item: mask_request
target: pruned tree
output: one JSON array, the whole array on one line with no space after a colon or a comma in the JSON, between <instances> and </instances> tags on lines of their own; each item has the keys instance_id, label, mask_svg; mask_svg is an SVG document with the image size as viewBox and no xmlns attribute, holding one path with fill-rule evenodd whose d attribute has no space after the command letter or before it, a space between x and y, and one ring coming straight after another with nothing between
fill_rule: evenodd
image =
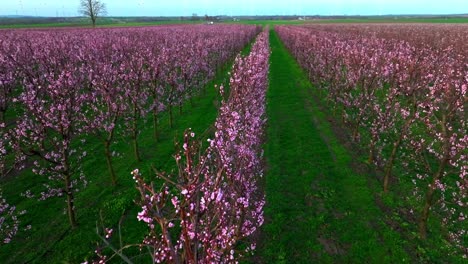
<instances>
[{"instance_id":1,"label":"pruned tree","mask_svg":"<svg viewBox=\"0 0 468 264\"><path fill-rule=\"evenodd\" d=\"M79 13L91 19L93 27L95 27L97 18L106 14L107 14L106 5L102 1L96 0L80 0Z\"/></svg>"}]
</instances>

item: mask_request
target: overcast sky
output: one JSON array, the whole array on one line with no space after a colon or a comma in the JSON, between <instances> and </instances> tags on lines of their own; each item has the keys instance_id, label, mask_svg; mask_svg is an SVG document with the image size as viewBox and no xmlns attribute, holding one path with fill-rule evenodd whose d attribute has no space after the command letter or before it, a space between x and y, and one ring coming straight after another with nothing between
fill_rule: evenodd
<instances>
[{"instance_id":1,"label":"overcast sky","mask_svg":"<svg viewBox=\"0 0 468 264\"><path fill-rule=\"evenodd\" d=\"M453 14L468 13L468 0L288 0L284 1L272 0L198 0L194 1L186 0L102 0L107 6L109 16L189 16L195 13L199 15L314 15L368 15L401 14ZM79 0L1 0L0 9L0 15L27 15L50 16L77 16Z\"/></svg>"}]
</instances>

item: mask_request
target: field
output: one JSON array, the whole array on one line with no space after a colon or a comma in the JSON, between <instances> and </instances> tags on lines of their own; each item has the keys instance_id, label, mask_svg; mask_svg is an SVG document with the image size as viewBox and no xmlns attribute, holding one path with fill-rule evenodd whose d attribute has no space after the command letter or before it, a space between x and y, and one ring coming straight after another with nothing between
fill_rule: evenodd
<instances>
[{"instance_id":1,"label":"field","mask_svg":"<svg viewBox=\"0 0 468 264\"><path fill-rule=\"evenodd\" d=\"M462 20L450 19L451 25L439 20L398 21L368 21L364 19L304 23L299 21L258 21L211 25L166 25L130 24L125 27L78 28L10 29L0 30L0 230L2 263L96 263L100 261L112 263L319 263L464 263L468 255L468 126L468 59L468 27Z\"/></svg>"},{"instance_id":2,"label":"field","mask_svg":"<svg viewBox=\"0 0 468 264\"><path fill-rule=\"evenodd\" d=\"M306 21L294 19L282 20L283 19L269 20L262 19L260 20L253 19L249 20L231 21L218 21L221 23L247 24L256 25L275 25L298 24L310 24L359 23L414 23L459 24L468 23L468 17L364 17L362 18L333 18L311 19ZM28 18L21 19L20 23L13 19L0 19L0 29L39 28L62 27L90 27L89 23L86 19L80 18L70 18L40 19L31 23ZM190 18L166 20L162 18L154 19L144 18L128 18L117 17L113 18L106 18L97 22L98 27L121 27L144 26L149 26L171 24L202 24L207 22L203 20L192 20Z\"/></svg>"}]
</instances>

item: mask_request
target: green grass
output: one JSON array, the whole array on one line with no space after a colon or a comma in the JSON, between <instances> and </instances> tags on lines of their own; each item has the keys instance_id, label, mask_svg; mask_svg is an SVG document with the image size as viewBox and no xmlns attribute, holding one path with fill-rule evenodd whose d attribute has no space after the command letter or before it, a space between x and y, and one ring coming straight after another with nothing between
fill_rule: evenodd
<instances>
[{"instance_id":1,"label":"green grass","mask_svg":"<svg viewBox=\"0 0 468 264\"><path fill-rule=\"evenodd\" d=\"M276 25L293 25L314 24L318 24L351 23L468 23L468 17L458 17L444 18L440 17L434 18L406 18L402 17L394 18L381 17L383 18L375 17L369 18L353 18L331 19L326 18L309 20L302 21L300 20L243 20L236 22L228 22L230 23L253 24L264 25L262 26L269 25L273 26Z\"/></svg>"},{"instance_id":2,"label":"green grass","mask_svg":"<svg viewBox=\"0 0 468 264\"><path fill-rule=\"evenodd\" d=\"M95 138L91 137L87 140L85 149L88 153L88 157L83 164L83 169L89 181L89 186L81 192L77 193L76 198L77 217L79 225L75 230L70 229L67 217L63 212L65 207L64 199L55 198L42 202L21 197L18 195L28 189L39 190L44 181L43 177L36 176L28 169L15 178L0 182L6 198L11 203L17 205L19 210L27 209L28 213L23 218L22 226L32 224L32 230L25 232L21 232L11 244L1 246L0 253L1 263L81 263L85 257L94 256L93 251L100 240L96 233L96 224L103 225L117 231L119 220L122 219L122 229L123 245L140 243L144 237L147 227L136 219L138 208L133 201L138 194L130 172L138 167L147 180L156 180L151 167L169 172L175 169L175 162L172 157L175 152L174 142L182 139L183 132L189 127L198 135L206 135L207 130L212 126L216 118L220 97L214 85L228 82L229 63L223 69L219 71L216 77L206 88L206 92L194 99L193 107L188 101L183 108L183 115L178 115L178 108L174 109L175 117L175 128L169 129L168 113L163 114L160 120L161 124L160 137L157 144L154 139L151 119L141 123L143 127L139 140L143 162L137 163L134 157L132 148L128 138L121 137L117 138L119 143L112 148L123 156L113 160L119 184L116 188L111 185L104 156L102 143ZM140 254L138 249L134 248L124 252L131 256ZM113 237L113 244L118 248L118 234ZM150 258L145 255L146 263ZM245 49L250 49L250 44Z\"/></svg>"},{"instance_id":3,"label":"green grass","mask_svg":"<svg viewBox=\"0 0 468 264\"><path fill-rule=\"evenodd\" d=\"M271 26L276 25L297 25L304 24L304 21L294 20L242 20L240 21L232 22L228 22L226 23L235 24L243 24L260 25L264 26L269 25Z\"/></svg>"},{"instance_id":4,"label":"green grass","mask_svg":"<svg viewBox=\"0 0 468 264\"><path fill-rule=\"evenodd\" d=\"M331 19L326 19L310 20L305 23L468 23L468 17L461 17L443 18L439 17L435 18L410 18L399 17L395 18L359 18L361 19L355 18Z\"/></svg>"},{"instance_id":5,"label":"green grass","mask_svg":"<svg viewBox=\"0 0 468 264\"><path fill-rule=\"evenodd\" d=\"M384 223L385 215L374 202L373 185L366 176L356 172L350 167L353 158L338 141L326 119L326 115L314 104L310 93L311 87L306 76L280 42L277 35L271 31L271 44L272 50L270 72L270 85L268 95L268 140L266 146L267 169L265 190L267 201L265 210L266 224L263 228L264 233L257 254L261 262L266 263L407 263L412 260L404 248L408 242Z\"/></svg>"},{"instance_id":6,"label":"green grass","mask_svg":"<svg viewBox=\"0 0 468 264\"><path fill-rule=\"evenodd\" d=\"M369 18L353 18L331 19L318 19L302 21L298 20L243 20L235 22L224 22L222 23L234 24L271 25L294 25L322 23L468 23L468 17L453 17L445 18L441 17L429 18L409 18L399 17L395 18L381 17L383 18L373 17ZM103 21L98 21L97 26L100 27L123 27L146 26L173 24L197 24L204 23L204 21L195 21L185 20L181 21L177 20L147 22L138 22L119 20L106 19ZM10 29L33 28L52 28L75 27L91 27L90 23L84 20L79 20L71 22L45 23L31 24L12 24L4 25L0 24L0 29Z\"/></svg>"}]
</instances>

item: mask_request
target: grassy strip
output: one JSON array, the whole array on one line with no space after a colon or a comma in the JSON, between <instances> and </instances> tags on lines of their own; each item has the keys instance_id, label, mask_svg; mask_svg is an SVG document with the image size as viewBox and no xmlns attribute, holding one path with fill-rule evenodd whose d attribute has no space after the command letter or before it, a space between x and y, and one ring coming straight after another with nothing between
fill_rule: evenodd
<instances>
[{"instance_id":1,"label":"grassy strip","mask_svg":"<svg viewBox=\"0 0 468 264\"><path fill-rule=\"evenodd\" d=\"M276 33L271 31L271 42L272 50L268 99L268 142L266 146L266 154L268 166L265 191L267 199L266 214L266 224L263 229L264 234L257 254L263 263L382 263L409 262L410 258L404 249L405 243L399 234L384 224L385 215L375 203L374 196L365 176L355 172L351 169L352 156L338 142L326 120L326 116L311 102L310 85L306 76L280 42Z\"/></svg>"},{"instance_id":2,"label":"grassy strip","mask_svg":"<svg viewBox=\"0 0 468 264\"><path fill-rule=\"evenodd\" d=\"M468 23L468 17L451 17L445 18L441 17L427 18L409 18L397 17L393 18L383 17L370 17L368 18L343 18L339 19L325 18L321 18L309 20L245 20L234 22L226 22L229 23L252 24L265 25L293 25L316 24L341 24L364 23L431 23L442 24L446 23L453 24L457 24Z\"/></svg>"},{"instance_id":3,"label":"grassy strip","mask_svg":"<svg viewBox=\"0 0 468 264\"><path fill-rule=\"evenodd\" d=\"M310 20L306 23L436 23L440 24L449 23L468 23L468 17L451 17L443 18L445 17L423 18L411 18L397 17L393 18L383 17L371 17L369 18L353 18L331 19L324 19Z\"/></svg>"},{"instance_id":4,"label":"grassy strip","mask_svg":"<svg viewBox=\"0 0 468 264\"><path fill-rule=\"evenodd\" d=\"M440 24L447 23L468 23L468 18L464 17L449 17L445 18L441 17L427 18L402 18L398 17L392 18L382 17L384 18L374 17L369 18L352 18L332 19L322 18L324 19L304 20L244 20L236 22L222 22L224 23L233 24L240 23L238 24L279 25L311 24L330 23L436 23ZM171 20L167 21L141 22L116 22L112 21L98 22L97 27L120 27L143 26L161 25L170 24L195 24L204 23L204 21L193 21L185 20L181 21L175 20ZM34 24L16 24L0 25L0 29L10 29L33 28L45 28L68 27L91 27L90 23L86 21L81 21L79 22L44 23Z\"/></svg>"},{"instance_id":5,"label":"grassy strip","mask_svg":"<svg viewBox=\"0 0 468 264\"><path fill-rule=\"evenodd\" d=\"M44 28L60 28L75 27L92 28L92 26L89 22L85 21L86 22L66 22L48 23L26 24L3 24L5 25L0 24L0 29L24 29L35 28L39 29ZM148 26L180 24L201 24L204 22L194 21L189 21L185 20L183 21L172 20L168 21L164 21L144 22L106 22L102 23L98 22L97 25L98 28L105 27L129 27Z\"/></svg>"},{"instance_id":6,"label":"grassy strip","mask_svg":"<svg viewBox=\"0 0 468 264\"><path fill-rule=\"evenodd\" d=\"M206 133L208 128L214 124L220 99L219 95L214 85L229 82L228 70L232 67L230 62L222 69L208 86L203 94L194 100L194 106L188 102L184 105L182 116L175 111L175 128L169 129L169 119L167 113L162 115L160 119L160 135L157 144L153 138L152 121L142 122L143 127L139 139L143 162L138 163L134 160L132 147L127 138L116 138L119 143L114 146L113 150L122 154L120 158L114 158L114 165L119 184L116 188L110 184L110 179L107 170L102 143L95 138L88 138L85 149L89 154L83 165L83 169L90 185L76 196L76 203L79 226L76 230L70 230L66 215L61 213L64 206L63 199L53 199L43 202L19 197L19 193L29 189L38 189L44 181L41 177L36 176L30 171L25 171L15 178L1 183L6 197L15 197L10 200L21 210L26 209L29 213L24 217L22 225L32 224L32 230L21 233L13 243L1 247L0 254L3 263L58 263L67 262L78 263L83 261L85 256L92 256L96 243L101 241L96 234L96 223L117 230L118 223L121 222L123 245L138 244L142 240L147 229L146 225L137 221L136 216L138 210L133 201L137 194L130 172L137 167L148 180L154 180L153 166L157 169L169 172L175 169L175 162L172 157L175 152L174 141L180 141L185 130L190 127L198 135ZM136 247L123 252L131 256L139 255L139 251ZM133 260L140 262L142 257L146 262L151 261L146 254ZM119 236L114 234L114 245L120 245ZM250 48L250 44L244 48L243 53Z\"/></svg>"}]
</instances>

